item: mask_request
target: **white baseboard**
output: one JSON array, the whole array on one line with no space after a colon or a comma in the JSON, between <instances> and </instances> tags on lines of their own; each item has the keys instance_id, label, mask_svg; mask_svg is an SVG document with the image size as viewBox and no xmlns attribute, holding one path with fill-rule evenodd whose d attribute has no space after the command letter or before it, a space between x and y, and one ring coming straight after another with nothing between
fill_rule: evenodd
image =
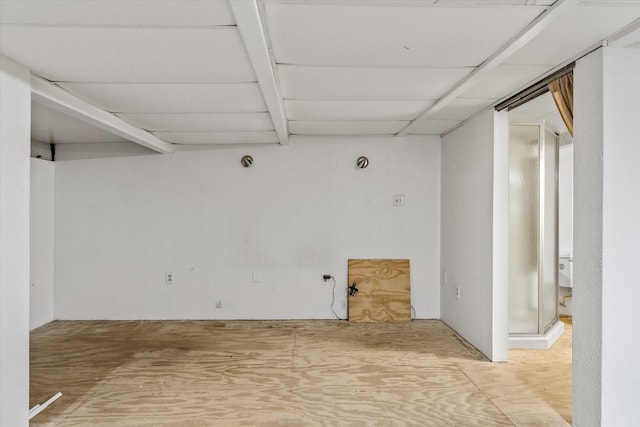
<instances>
[{"instance_id":1,"label":"white baseboard","mask_svg":"<svg viewBox=\"0 0 640 427\"><path fill-rule=\"evenodd\" d=\"M553 345L564 332L564 323L558 319L547 331L544 335L517 335L509 336L509 349L548 349Z\"/></svg>"}]
</instances>

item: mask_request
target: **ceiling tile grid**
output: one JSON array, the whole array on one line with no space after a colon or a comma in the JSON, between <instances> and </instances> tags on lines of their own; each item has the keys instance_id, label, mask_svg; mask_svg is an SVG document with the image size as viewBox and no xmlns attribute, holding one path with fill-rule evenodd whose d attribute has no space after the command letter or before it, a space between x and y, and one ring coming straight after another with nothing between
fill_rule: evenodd
<instances>
[{"instance_id":1,"label":"ceiling tile grid","mask_svg":"<svg viewBox=\"0 0 640 427\"><path fill-rule=\"evenodd\" d=\"M129 113L117 115L137 127L147 130L157 132L192 132L215 131L228 132L241 130L242 131L257 131L274 130L272 122L268 113L196 113L174 114L158 113L160 114L141 114Z\"/></svg>"},{"instance_id":2,"label":"ceiling tile grid","mask_svg":"<svg viewBox=\"0 0 640 427\"><path fill-rule=\"evenodd\" d=\"M192 131L188 132L153 132L153 134L163 139L176 144L200 145L219 144L225 145L234 144L256 144L267 143L271 144L278 143L277 137L275 131L269 131L241 132L237 131L229 132L203 132Z\"/></svg>"},{"instance_id":3,"label":"ceiling tile grid","mask_svg":"<svg viewBox=\"0 0 640 427\"><path fill-rule=\"evenodd\" d=\"M348 101L338 100L334 101L312 100L285 100L285 109L289 120L322 120L345 121L410 120L432 103L431 102L411 101Z\"/></svg>"},{"instance_id":4,"label":"ceiling tile grid","mask_svg":"<svg viewBox=\"0 0 640 427\"><path fill-rule=\"evenodd\" d=\"M455 120L462 121L491 106L497 101L497 98L470 98L458 97L429 116L430 118L435 119Z\"/></svg>"},{"instance_id":5,"label":"ceiling tile grid","mask_svg":"<svg viewBox=\"0 0 640 427\"><path fill-rule=\"evenodd\" d=\"M545 9L537 6L517 7L431 7L425 6L393 7L391 3L374 6L317 3L313 2L295 3L266 2L266 17L276 63L321 66L399 67L462 67L477 66Z\"/></svg>"},{"instance_id":6,"label":"ceiling tile grid","mask_svg":"<svg viewBox=\"0 0 640 427\"><path fill-rule=\"evenodd\" d=\"M295 135L393 135L409 123L409 121L346 121L325 121L316 120L312 121L290 121L289 124L291 133Z\"/></svg>"},{"instance_id":7,"label":"ceiling tile grid","mask_svg":"<svg viewBox=\"0 0 640 427\"><path fill-rule=\"evenodd\" d=\"M30 67L34 72L50 81L102 82L210 83L255 81L255 76L245 52L242 40L235 27L193 28L150 28L118 27L4 26L0 27L0 47L6 55Z\"/></svg>"},{"instance_id":8,"label":"ceiling tile grid","mask_svg":"<svg viewBox=\"0 0 640 427\"><path fill-rule=\"evenodd\" d=\"M459 120L438 119L425 119L418 123L416 127L409 134L431 134L440 135L457 126L463 121Z\"/></svg>"},{"instance_id":9,"label":"ceiling tile grid","mask_svg":"<svg viewBox=\"0 0 640 427\"><path fill-rule=\"evenodd\" d=\"M619 47L640 46L640 1L624 0L551 1L547 0L166 0L0 0L0 52L32 69L34 74L50 81L88 103L113 114L128 123L175 144L282 144L283 122L287 122L290 135L362 135L443 134L607 39ZM121 140L77 120L34 106L34 135L46 142L78 142L85 133L87 142L116 142Z\"/></svg>"},{"instance_id":10,"label":"ceiling tile grid","mask_svg":"<svg viewBox=\"0 0 640 427\"><path fill-rule=\"evenodd\" d=\"M158 133L164 140L182 139L182 134L171 139L171 132L221 132L212 142L227 136L236 141L228 132L273 131L273 125L228 1L179 1L173 0L125 1L67 1L63 0L21 1L1 0L0 49L6 55L28 66L36 74L49 80L82 99L105 110L142 129ZM247 140L260 141L269 139L252 135ZM87 140L104 135L96 130ZM85 132L92 128L78 124Z\"/></svg>"},{"instance_id":11,"label":"ceiling tile grid","mask_svg":"<svg viewBox=\"0 0 640 427\"><path fill-rule=\"evenodd\" d=\"M620 29L632 23L640 18L640 0L623 2L612 0L611 1L589 2L582 2L557 18L554 24L522 48L505 62L509 64L545 64L551 66L559 64L567 59L579 54L606 39Z\"/></svg>"},{"instance_id":12,"label":"ceiling tile grid","mask_svg":"<svg viewBox=\"0 0 640 427\"><path fill-rule=\"evenodd\" d=\"M467 76L492 53L545 9L539 6L510 8L462 7L460 2L451 3L451 7L426 7L426 3L409 2L394 8L390 2L380 2L369 7L351 2L346 3L265 1L265 19L291 133L322 135L332 135L340 132L369 134L377 132L384 134L395 133L426 110L436 101ZM468 101L464 107L449 115L446 109L438 117L465 119L470 111L486 107L491 101L482 100L471 106ZM422 128L432 133L434 128Z\"/></svg>"},{"instance_id":13,"label":"ceiling tile grid","mask_svg":"<svg viewBox=\"0 0 640 427\"><path fill-rule=\"evenodd\" d=\"M140 1L136 0L93 0L89 1L67 0L2 0L0 6L2 13L0 17L0 24L83 26L145 26L162 27L229 26L236 24L228 3L224 1L183 0L179 1L171 0Z\"/></svg>"},{"instance_id":14,"label":"ceiling tile grid","mask_svg":"<svg viewBox=\"0 0 640 427\"><path fill-rule=\"evenodd\" d=\"M284 99L329 100L405 100L424 101L438 99L452 86L471 72L474 67L414 68L386 67L382 68L350 67L318 67L287 65L278 65L277 69L282 93Z\"/></svg>"},{"instance_id":15,"label":"ceiling tile grid","mask_svg":"<svg viewBox=\"0 0 640 427\"><path fill-rule=\"evenodd\" d=\"M188 113L251 113L267 111L259 86L256 82L231 84L202 83L186 84L167 83L161 84L137 83L83 83L63 82L58 85L81 98L85 99L106 110L117 113L175 113L179 112Z\"/></svg>"}]
</instances>

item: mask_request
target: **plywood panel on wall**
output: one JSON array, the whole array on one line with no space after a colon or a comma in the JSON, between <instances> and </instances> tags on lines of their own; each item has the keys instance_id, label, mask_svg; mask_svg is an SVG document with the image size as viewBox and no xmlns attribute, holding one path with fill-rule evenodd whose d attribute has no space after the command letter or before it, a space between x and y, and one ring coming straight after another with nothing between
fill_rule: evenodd
<instances>
[{"instance_id":1,"label":"plywood panel on wall","mask_svg":"<svg viewBox=\"0 0 640 427\"><path fill-rule=\"evenodd\" d=\"M410 261L406 259L349 259L348 264L349 285L355 283L358 290L357 294L349 296L349 321L356 322L378 322L411 321L410 280Z\"/></svg>"}]
</instances>

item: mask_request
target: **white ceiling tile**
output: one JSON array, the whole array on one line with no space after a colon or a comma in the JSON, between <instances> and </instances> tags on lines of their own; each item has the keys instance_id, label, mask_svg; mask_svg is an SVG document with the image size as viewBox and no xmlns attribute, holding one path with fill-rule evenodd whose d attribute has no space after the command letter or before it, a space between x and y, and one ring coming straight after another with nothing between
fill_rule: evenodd
<instances>
[{"instance_id":1,"label":"white ceiling tile","mask_svg":"<svg viewBox=\"0 0 640 427\"><path fill-rule=\"evenodd\" d=\"M429 119L464 120L480 111L494 103L498 99L472 98L456 98L450 102L441 109L434 113L429 115Z\"/></svg>"},{"instance_id":2,"label":"white ceiling tile","mask_svg":"<svg viewBox=\"0 0 640 427\"><path fill-rule=\"evenodd\" d=\"M619 37L614 39L609 42L609 46L613 47L632 48L640 48L640 27L639 27L624 34L620 34Z\"/></svg>"},{"instance_id":3,"label":"white ceiling tile","mask_svg":"<svg viewBox=\"0 0 640 427\"><path fill-rule=\"evenodd\" d=\"M395 134L409 122L407 121L289 121L290 134L309 135L388 135Z\"/></svg>"},{"instance_id":4,"label":"white ceiling tile","mask_svg":"<svg viewBox=\"0 0 640 427\"><path fill-rule=\"evenodd\" d=\"M296 121L315 120L325 120L329 121L350 120L360 121L375 120L389 121L400 120L411 120L429 106L432 102L408 101L349 101L285 100L284 104L288 119Z\"/></svg>"},{"instance_id":5,"label":"white ceiling tile","mask_svg":"<svg viewBox=\"0 0 640 427\"><path fill-rule=\"evenodd\" d=\"M239 33L235 27L214 27L207 29L80 27L38 27L2 25L0 29L0 50L6 55L28 67L36 74L53 81L96 82L180 82L191 83L238 82L255 81L255 76Z\"/></svg>"},{"instance_id":6,"label":"white ceiling tile","mask_svg":"<svg viewBox=\"0 0 640 427\"><path fill-rule=\"evenodd\" d=\"M436 67L477 66L543 11L543 7L522 6L506 7L429 7L376 5L302 4L266 3L266 22L271 39L276 62L284 64L353 66Z\"/></svg>"},{"instance_id":7,"label":"white ceiling tile","mask_svg":"<svg viewBox=\"0 0 640 427\"><path fill-rule=\"evenodd\" d=\"M474 69L469 67L463 68L371 68L349 67L317 67L278 65L277 70L283 97L293 99L371 100L426 100L438 98Z\"/></svg>"},{"instance_id":8,"label":"white ceiling tile","mask_svg":"<svg viewBox=\"0 0 640 427\"><path fill-rule=\"evenodd\" d=\"M205 113L262 112L267 111L258 83L219 84L102 84L80 83L60 83L59 85L70 92L108 111L123 113Z\"/></svg>"},{"instance_id":9,"label":"white ceiling tile","mask_svg":"<svg viewBox=\"0 0 640 427\"><path fill-rule=\"evenodd\" d=\"M587 4L577 6L557 18L548 28L517 52L505 61L511 64L542 64L557 65L581 53L623 27L640 18L640 2L636 1L634 4L606 6L599 6Z\"/></svg>"},{"instance_id":10,"label":"white ceiling tile","mask_svg":"<svg viewBox=\"0 0 640 427\"><path fill-rule=\"evenodd\" d=\"M246 144L269 143L277 143L278 141L275 131L260 131L258 132L154 132L154 134L160 138L173 143L180 144L208 145L219 144Z\"/></svg>"},{"instance_id":11,"label":"white ceiling tile","mask_svg":"<svg viewBox=\"0 0 640 427\"><path fill-rule=\"evenodd\" d=\"M156 26L193 26L234 25L235 22L227 1L175 0L147 0L143 1L103 0L82 1L74 0L1 0L0 5L0 22L4 24L74 25L107 25Z\"/></svg>"},{"instance_id":12,"label":"white ceiling tile","mask_svg":"<svg viewBox=\"0 0 640 427\"><path fill-rule=\"evenodd\" d=\"M251 131L274 130L273 124L268 113L230 113L224 114L206 113L192 114L118 114L119 117L135 126L151 131L159 132L166 131L174 132L193 131Z\"/></svg>"},{"instance_id":13,"label":"white ceiling tile","mask_svg":"<svg viewBox=\"0 0 640 427\"><path fill-rule=\"evenodd\" d=\"M46 143L100 143L127 142L127 140L52 109L37 103L32 103L31 118L31 140Z\"/></svg>"},{"instance_id":14,"label":"white ceiling tile","mask_svg":"<svg viewBox=\"0 0 640 427\"><path fill-rule=\"evenodd\" d=\"M470 98L501 98L519 89L523 89L537 80L544 74L549 71L552 67L544 65L508 65L502 64L484 77L482 77L461 94L461 97Z\"/></svg>"},{"instance_id":15,"label":"white ceiling tile","mask_svg":"<svg viewBox=\"0 0 640 427\"><path fill-rule=\"evenodd\" d=\"M422 121L413 128L410 133L416 134L439 135L449 130L459 124L462 120L445 120L427 119Z\"/></svg>"}]
</instances>

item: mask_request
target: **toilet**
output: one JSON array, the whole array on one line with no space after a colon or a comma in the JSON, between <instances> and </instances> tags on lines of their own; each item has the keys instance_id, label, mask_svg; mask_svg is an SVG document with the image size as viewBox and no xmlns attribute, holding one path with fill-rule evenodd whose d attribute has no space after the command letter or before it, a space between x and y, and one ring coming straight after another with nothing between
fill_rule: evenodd
<instances>
[{"instance_id":1,"label":"toilet","mask_svg":"<svg viewBox=\"0 0 640 427\"><path fill-rule=\"evenodd\" d=\"M573 257L571 253L560 253L558 264L559 272L559 287L572 288L573 286Z\"/></svg>"}]
</instances>

